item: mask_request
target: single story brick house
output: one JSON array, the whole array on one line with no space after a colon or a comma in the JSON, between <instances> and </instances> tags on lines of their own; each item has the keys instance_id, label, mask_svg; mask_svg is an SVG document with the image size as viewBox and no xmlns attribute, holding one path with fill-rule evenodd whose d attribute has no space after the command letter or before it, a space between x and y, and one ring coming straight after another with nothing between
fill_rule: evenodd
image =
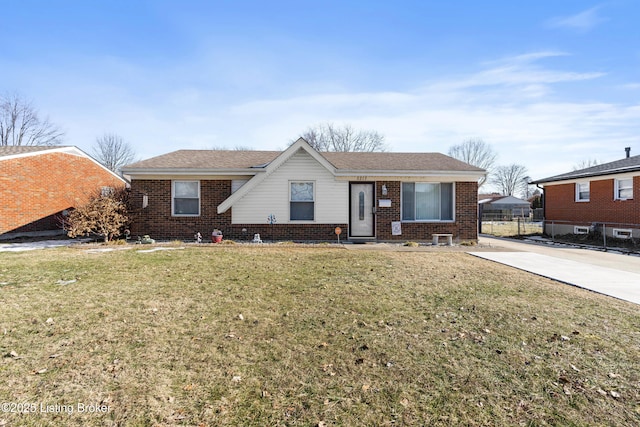
<instances>
[{"instance_id":1,"label":"single story brick house","mask_svg":"<svg viewBox=\"0 0 640 427\"><path fill-rule=\"evenodd\" d=\"M88 197L103 187L125 187L125 181L79 149L72 146L0 146L0 240L33 235L43 236L63 233L61 221L65 212L87 201Z\"/></svg>"},{"instance_id":2,"label":"single story brick house","mask_svg":"<svg viewBox=\"0 0 640 427\"><path fill-rule=\"evenodd\" d=\"M586 234L595 229L600 232L604 231L606 235L618 238L640 238L640 156L630 156L630 149L626 148L627 156L623 159L538 180L533 182L544 189L543 203L545 223L545 233L550 235L563 234Z\"/></svg>"},{"instance_id":3,"label":"single story brick house","mask_svg":"<svg viewBox=\"0 0 640 427\"><path fill-rule=\"evenodd\" d=\"M341 239L356 241L431 240L431 233L451 233L457 241L477 239L477 183L486 171L438 153L407 153L317 152L302 137L283 151L248 151L180 150L123 167L123 173L131 179L130 200L133 214L132 235L149 235L154 238L191 239L199 231L206 239L215 228L221 230L227 239L250 240L257 234L267 240L327 241L336 240L336 226L342 230Z\"/></svg>"}]
</instances>

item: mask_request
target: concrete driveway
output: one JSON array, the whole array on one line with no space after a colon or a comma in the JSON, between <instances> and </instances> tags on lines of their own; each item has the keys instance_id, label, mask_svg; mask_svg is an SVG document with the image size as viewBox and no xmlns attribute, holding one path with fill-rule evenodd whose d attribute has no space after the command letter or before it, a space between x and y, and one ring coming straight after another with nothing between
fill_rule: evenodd
<instances>
[{"instance_id":1,"label":"concrete driveway","mask_svg":"<svg viewBox=\"0 0 640 427\"><path fill-rule=\"evenodd\" d=\"M640 257L636 256L594 250L559 247L543 243L525 242L513 240L481 236L479 240L482 251L469 251L471 255L507 265L555 280L635 303L640 305Z\"/></svg>"}]
</instances>

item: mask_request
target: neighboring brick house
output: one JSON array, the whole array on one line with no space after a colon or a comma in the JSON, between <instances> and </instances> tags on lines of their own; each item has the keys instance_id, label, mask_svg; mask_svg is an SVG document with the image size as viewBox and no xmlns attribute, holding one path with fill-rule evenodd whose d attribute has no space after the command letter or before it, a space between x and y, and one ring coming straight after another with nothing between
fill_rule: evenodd
<instances>
[{"instance_id":1,"label":"neighboring brick house","mask_svg":"<svg viewBox=\"0 0 640 427\"><path fill-rule=\"evenodd\" d=\"M630 156L627 148L627 158L534 181L533 183L544 188L544 206L545 232L550 235L569 234L586 234L593 230L604 231L606 235L621 238L640 238L640 156Z\"/></svg>"},{"instance_id":2,"label":"neighboring brick house","mask_svg":"<svg viewBox=\"0 0 640 427\"><path fill-rule=\"evenodd\" d=\"M124 187L125 181L76 147L68 146L0 146L0 240L23 236L59 234L63 232L60 221L64 212L86 202L89 196L104 187Z\"/></svg>"},{"instance_id":3,"label":"neighboring brick house","mask_svg":"<svg viewBox=\"0 0 640 427\"><path fill-rule=\"evenodd\" d=\"M123 173L131 179L130 203L133 214L132 234L168 239L191 239L198 231L206 238L216 228L221 230L227 239L250 240L258 232L263 239L304 241L309 240L336 240L335 227L342 228L341 239L354 241L431 240L431 233L451 233L457 241L477 239L477 183L486 171L438 153L357 153L317 152L302 138L282 152L259 151L180 150L123 167Z\"/></svg>"}]
</instances>

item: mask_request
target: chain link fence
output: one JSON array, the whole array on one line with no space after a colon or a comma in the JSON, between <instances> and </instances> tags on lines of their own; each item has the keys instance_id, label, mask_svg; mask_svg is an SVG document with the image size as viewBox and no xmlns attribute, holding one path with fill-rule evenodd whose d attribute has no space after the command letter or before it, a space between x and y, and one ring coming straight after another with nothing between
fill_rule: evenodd
<instances>
[{"instance_id":1,"label":"chain link fence","mask_svg":"<svg viewBox=\"0 0 640 427\"><path fill-rule=\"evenodd\" d=\"M544 223L544 233L553 240L570 243L601 247L605 249L610 248L623 248L636 251L640 248L640 224L626 223L596 222L590 223L565 220L546 220Z\"/></svg>"},{"instance_id":2,"label":"chain link fence","mask_svg":"<svg viewBox=\"0 0 640 427\"><path fill-rule=\"evenodd\" d=\"M516 217L509 219L505 219L504 217L496 218L495 215L483 215L482 219L480 223L480 228L479 232L483 234L488 234L501 237L533 235L538 235L543 233L543 222L535 220L531 217Z\"/></svg>"}]
</instances>

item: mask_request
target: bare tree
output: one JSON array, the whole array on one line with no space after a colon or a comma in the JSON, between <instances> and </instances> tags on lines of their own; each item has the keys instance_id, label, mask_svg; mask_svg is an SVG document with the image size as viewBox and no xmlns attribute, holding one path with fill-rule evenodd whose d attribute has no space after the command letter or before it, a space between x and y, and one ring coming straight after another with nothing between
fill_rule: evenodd
<instances>
[{"instance_id":1,"label":"bare tree","mask_svg":"<svg viewBox=\"0 0 640 427\"><path fill-rule=\"evenodd\" d=\"M448 155L469 164L486 170L487 172L486 176L480 179L478 184L480 188L493 172L494 167L497 156L491 146L479 138L472 138L465 141L461 144L450 147Z\"/></svg>"},{"instance_id":2,"label":"bare tree","mask_svg":"<svg viewBox=\"0 0 640 427\"><path fill-rule=\"evenodd\" d=\"M577 163L573 166L573 171L581 170L584 169L599 165L600 163L597 159L593 159L589 158L588 159L582 160Z\"/></svg>"},{"instance_id":3,"label":"bare tree","mask_svg":"<svg viewBox=\"0 0 640 427\"><path fill-rule=\"evenodd\" d=\"M239 145L237 145L230 149L229 147L225 146L214 146L210 149L214 151L254 151L255 149L251 147L247 146Z\"/></svg>"},{"instance_id":4,"label":"bare tree","mask_svg":"<svg viewBox=\"0 0 640 427\"><path fill-rule=\"evenodd\" d=\"M17 94L0 96L0 146L26 146L45 145L47 146L56 145L60 143L64 134L59 128L51 123L48 118L42 119L39 116L37 111L30 102L26 101Z\"/></svg>"},{"instance_id":5,"label":"bare tree","mask_svg":"<svg viewBox=\"0 0 640 427\"><path fill-rule=\"evenodd\" d=\"M521 191L524 180L527 175L527 170L524 166L516 164L512 164L507 166L500 166L495 169L491 182L498 187L501 193L506 196L513 196L517 191Z\"/></svg>"},{"instance_id":6,"label":"bare tree","mask_svg":"<svg viewBox=\"0 0 640 427\"><path fill-rule=\"evenodd\" d=\"M92 154L95 159L107 168L116 173L120 173L120 169L124 166L136 160L136 153L129 143L125 142L119 135L112 133L105 133L103 136L96 139L96 144L92 150Z\"/></svg>"},{"instance_id":7,"label":"bare tree","mask_svg":"<svg viewBox=\"0 0 640 427\"><path fill-rule=\"evenodd\" d=\"M521 197L525 200L529 200L530 196L531 198L534 193L536 189L537 190L535 186L530 184L530 182L534 180L528 175L526 175L521 178L519 193L524 197Z\"/></svg>"},{"instance_id":8,"label":"bare tree","mask_svg":"<svg viewBox=\"0 0 640 427\"><path fill-rule=\"evenodd\" d=\"M308 128L301 136L315 149L319 151L348 152L364 152L387 151L387 146L384 141L384 136L375 131L369 130L355 130L351 125L337 126L331 123L325 123Z\"/></svg>"}]
</instances>

